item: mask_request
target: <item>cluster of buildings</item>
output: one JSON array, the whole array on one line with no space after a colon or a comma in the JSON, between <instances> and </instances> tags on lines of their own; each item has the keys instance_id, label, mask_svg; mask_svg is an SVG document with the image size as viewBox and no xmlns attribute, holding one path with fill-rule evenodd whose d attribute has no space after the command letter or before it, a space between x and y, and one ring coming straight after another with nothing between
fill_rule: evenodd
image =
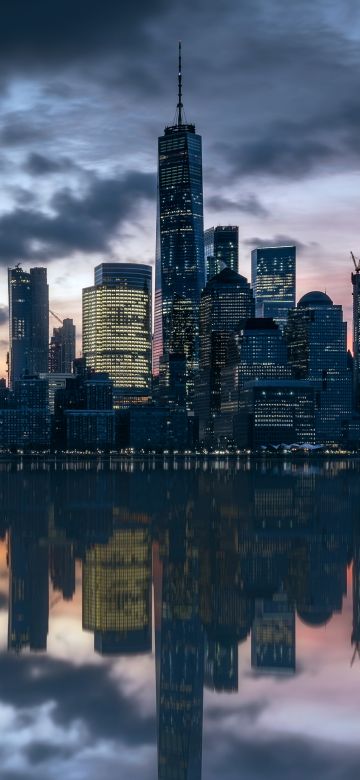
<instances>
[{"instance_id":1,"label":"cluster of buildings","mask_svg":"<svg viewBox=\"0 0 360 780\"><path fill-rule=\"evenodd\" d=\"M7 533L9 576L8 651L46 651L50 611L60 598L71 602L77 589L82 588L82 628L93 635L95 653L108 657L146 654L155 649L158 756L158 778L168 780L175 777L201 779L203 688L230 695L242 689L242 676L248 674L238 650L250 639L253 674L294 675L297 667L297 637L303 623L309 632L326 625L341 612L347 591L347 572L351 561L353 596L352 633L348 635L349 657L360 648L360 534L356 499L359 495L358 473L343 472L341 463L337 469L321 473L261 474L261 479L245 469L239 473L179 469L167 472L142 467L131 471L109 470L97 475L91 469L32 471L31 481L25 472L2 472L0 496L3 508L0 537Z\"/></svg>"},{"instance_id":2,"label":"cluster of buildings","mask_svg":"<svg viewBox=\"0 0 360 780\"><path fill-rule=\"evenodd\" d=\"M357 266L353 275L354 323L354 359L347 349L347 329L342 310L325 292L311 291L296 302L296 246L259 247L252 251L250 282L238 272L238 227L221 225L204 231L201 137L183 116L181 64L179 70L179 98L175 123L166 128L158 143L158 203L156 248L154 325L152 329L152 266L140 263L100 263L95 269L94 284L82 291L82 359L75 361L75 326L69 318L55 328L49 344L49 305L46 268L9 268L9 340L8 387L1 390L0 445L3 449L97 449L182 450L200 445L206 448L251 448L297 445L340 445L357 447L360 441L360 373L359 350L360 328L360 274Z\"/></svg>"}]
</instances>

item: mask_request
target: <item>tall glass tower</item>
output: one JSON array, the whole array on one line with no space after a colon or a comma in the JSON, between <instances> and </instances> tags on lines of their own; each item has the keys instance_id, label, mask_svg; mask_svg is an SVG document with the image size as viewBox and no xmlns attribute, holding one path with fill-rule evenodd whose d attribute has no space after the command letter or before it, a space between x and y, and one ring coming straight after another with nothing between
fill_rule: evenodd
<instances>
[{"instance_id":1,"label":"tall glass tower","mask_svg":"<svg viewBox=\"0 0 360 780\"><path fill-rule=\"evenodd\" d=\"M201 291L204 286L203 190L202 183L202 153L201 136L195 133L195 125L186 123L183 112L182 93L181 48L179 44L178 102L175 123L165 129L158 142L158 192L154 338L153 351L153 374L158 375L161 362L166 363L170 354L185 355L187 398L191 398L194 372L198 366L199 346L199 326L198 315Z\"/></svg>"},{"instance_id":2,"label":"tall glass tower","mask_svg":"<svg viewBox=\"0 0 360 780\"><path fill-rule=\"evenodd\" d=\"M257 317L273 318L283 331L285 327L289 310L295 308L296 280L296 246L278 246L257 248L252 251L251 261L252 275L252 283L255 299Z\"/></svg>"},{"instance_id":3,"label":"tall glass tower","mask_svg":"<svg viewBox=\"0 0 360 780\"><path fill-rule=\"evenodd\" d=\"M8 268L9 316L9 386L13 387L16 380L22 377L25 372L34 375L48 372L49 352L49 297L46 268L31 268L29 273L24 271L19 264L14 268Z\"/></svg>"}]
</instances>

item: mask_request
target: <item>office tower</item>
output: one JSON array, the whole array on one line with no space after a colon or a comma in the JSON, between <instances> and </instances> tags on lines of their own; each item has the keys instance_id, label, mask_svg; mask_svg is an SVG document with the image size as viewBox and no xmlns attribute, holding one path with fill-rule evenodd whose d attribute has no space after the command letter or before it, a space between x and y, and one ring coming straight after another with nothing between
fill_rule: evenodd
<instances>
[{"instance_id":1,"label":"office tower","mask_svg":"<svg viewBox=\"0 0 360 780\"><path fill-rule=\"evenodd\" d=\"M320 443L340 441L342 431L341 426L342 420L350 417L352 409L352 381L347 359L347 327L343 319L342 306L334 304L327 294L317 291L312 291L301 298L296 308L289 312L287 331L289 362L296 378L309 380L317 383L319 391L319 408L317 424L317 439Z\"/></svg>"},{"instance_id":2,"label":"office tower","mask_svg":"<svg viewBox=\"0 0 360 780\"><path fill-rule=\"evenodd\" d=\"M7 449L46 450L50 447L50 418L48 400L48 388L46 380L30 377L25 377L14 382L14 391L11 392L0 410L0 447Z\"/></svg>"},{"instance_id":3,"label":"office tower","mask_svg":"<svg viewBox=\"0 0 360 780\"><path fill-rule=\"evenodd\" d=\"M257 317L272 317L283 330L287 321L288 311L295 307L296 282L296 246L279 246L277 247L266 247L253 249L251 257L252 271L252 287L254 292Z\"/></svg>"},{"instance_id":4,"label":"office tower","mask_svg":"<svg viewBox=\"0 0 360 780\"><path fill-rule=\"evenodd\" d=\"M95 285L83 290L83 355L87 366L98 372L107 372L114 385L114 404L119 407L133 402L143 402L148 400L150 392L151 374L151 305L152 291L151 287L152 271L150 266L144 264L128 263L104 263L95 268Z\"/></svg>"},{"instance_id":5,"label":"office tower","mask_svg":"<svg viewBox=\"0 0 360 780\"><path fill-rule=\"evenodd\" d=\"M239 394L239 412L233 419L233 433L235 441L239 446L254 449L267 445L277 445L299 443L315 444L316 438L316 421L317 399L316 389L311 383L300 380L258 380L247 382Z\"/></svg>"},{"instance_id":6,"label":"office tower","mask_svg":"<svg viewBox=\"0 0 360 780\"><path fill-rule=\"evenodd\" d=\"M288 365L286 340L278 325L270 318L249 318L238 334L235 334L229 348L229 356L228 363L221 371L221 414L217 422L216 428L218 437L224 441L233 439L233 424L234 416L239 413L240 394L246 381L291 379L291 369Z\"/></svg>"},{"instance_id":7,"label":"office tower","mask_svg":"<svg viewBox=\"0 0 360 780\"><path fill-rule=\"evenodd\" d=\"M233 333L240 330L244 325L247 319L254 316L254 301L251 287L245 278L226 266L215 276L210 279L201 294L200 311L200 369L196 387L195 407L199 418L199 434L200 440L211 440L214 428L214 416L220 412L221 400L221 370L227 362L229 345Z\"/></svg>"},{"instance_id":8,"label":"office tower","mask_svg":"<svg viewBox=\"0 0 360 780\"><path fill-rule=\"evenodd\" d=\"M153 374L158 377L161 358L166 365L170 353L183 354L186 358L186 387L188 404L190 407L193 391L194 373L198 366L199 348L199 333L198 312L201 291L204 286L204 245L203 222L202 157L201 135L196 134L194 125L186 122L183 114L181 60L179 56L179 93L176 120L172 126L166 127L158 142L158 194L154 337L153 354Z\"/></svg>"},{"instance_id":9,"label":"office tower","mask_svg":"<svg viewBox=\"0 0 360 780\"><path fill-rule=\"evenodd\" d=\"M61 374L69 374L72 372L73 362L75 358L76 329L72 319L65 318L62 325L63 326L54 328L50 343L49 366L50 373Z\"/></svg>"},{"instance_id":10,"label":"office tower","mask_svg":"<svg viewBox=\"0 0 360 780\"><path fill-rule=\"evenodd\" d=\"M53 445L56 449L85 450L108 450L113 448L115 439L115 414L113 408L113 384L107 373L94 373L89 369L85 369L67 379L65 388L58 389L55 393L52 438ZM75 361L75 370L79 365L80 361Z\"/></svg>"},{"instance_id":11,"label":"office tower","mask_svg":"<svg viewBox=\"0 0 360 780\"><path fill-rule=\"evenodd\" d=\"M61 542L56 542L50 545L49 551L50 577L54 591L61 593L62 597L65 601L71 601L75 593L76 580L75 569L75 552L74 545L66 541L62 540Z\"/></svg>"},{"instance_id":12,"label":"office tower","mask_svg":"<svg viewBox=\"0 0 360 780\"><path fill-rule=\"evenodd\" d=\"M106 544L96 544L86 551L83 566L83 626L85 630L93 631L95 649L102 654L123 653L143 653L151 650L151 544L150 527L139 518L129 516L128 521L121 522L121 527L116 528L112 536Z\"/></svg>"},{"instance_id":13,"label":"office tower","mask_svg":"<svg viewBox=\"0 0 360 780\"><path fill-rule=\"evenodd\" d=\"M204 249L206 282L221 271L224 265L232 269L233 271L238 272L238 226L217 226L205 230L204 235Z\"/></svg>"},{"instance_id":14,"label":"office tower","mask_svg":"<svg viewBox=\"0 0 360 780\"><path fill-rule=\"evenodd\" d=\"M352 256L355 268L355 273L353 272L351 276L353 291L353 360L353 376L354 398L354 405L357 410L360 411L360 261L355 259L353 254Z\"/></svg>"},{"instance_id":15,"label":"office tower","mask_svg":"<svg viewBox=\"0 0 360 780\"><path fill-rule=\"evenodd\" d=\"M47 273L45 268L31 268L29 273L25 272L19 265L12 269L8 269L9 317L9 386L13 387L15 381L27 372L32 375L48 371L49 349L49 311Z\"/></svg>"},{"instance_id":16,"label":"office tower","mask_svg":"<svg viewBox=\"0 0 360 780\"><path fill-rule=\"evenodd\" d=\"M29 370L31 374L35 375L48 370L49 360L49 291L47 281L47 272L46 268L35 268L30 268L31 308L31 330L30 363Z\"/></svg>"},{"instance_id":17,"label":"office tower","mask_svg":"<svg viewBox=\"0 0 360 780\"><path fill-rule=\"evenodd\" d=\"M251 662L252 668L260 672L279 673L295 673L296 663L295 632L295 607L289 604L286 594L282 592L274 595L272 599L257 599L255 603L255 616L252 627L251 636Z\"/></svg>"}]
</instances>

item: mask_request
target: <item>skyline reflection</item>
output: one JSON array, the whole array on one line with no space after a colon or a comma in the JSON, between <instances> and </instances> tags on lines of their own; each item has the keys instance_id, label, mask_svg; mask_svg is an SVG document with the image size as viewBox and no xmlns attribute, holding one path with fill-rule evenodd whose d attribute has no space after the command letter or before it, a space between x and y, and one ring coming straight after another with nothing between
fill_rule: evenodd
<instances>
[{"instance_id":1,"label":"skyline reflection","mask_svg":"<svg viewBox=\"0 0 360 780\"><path fill-rule=\"evenodd\" d=\"M28 691L27 715L51 701L57 672L50 667L61 662L54 648L60 636L65 654L61 660L64 687L76 668L87 671L89 693L94 683L92 669L103 670L93 707L110 707L102 726L101 738L114 740L114 723L118 725L119 739L128 716L128 747L146 732L142 746L149 754L142 767L128 757L131 777L147 777L162 780L198 780L209 777L209 738L217 708L223 718L240 718L249 690L252 709L246 717L265 720L261 694L277 681L294 691L310 657L315 665L324 651L321 638L331 636L333 626L351 610L348 623L336 632L344 657L342 665L358 685L357 657L360 645L360 523L359 518L360 464L356 461L189 462L161 463L149 460L97 466L93 461L81 464L0 465L1 536L0 607L0 632L7 622L7 634L2 637L1 666L13 674L13 688L22 685L21 697ZM32 778L38 763L17 766L12 757L8 777ZM237 776L219 758L218 770L225 778L262 776L239 766ZM69 756L66 760L70 777L91 776ZM34 678L48 677L48 688L42 699L39 689L30 696ZM74 724L81 720L82 707L72 699L69 688ZM0 708L10 704L10 692L0 683ZM69 619L76 649L66 650ZM53 758L51 744L40 764L41 772ZM121 696L107 689L121 678ZM342 765L336 777L350 777ZM285 766L277 770L277 777L286 777Z\"/></svg>"}]
</instances>

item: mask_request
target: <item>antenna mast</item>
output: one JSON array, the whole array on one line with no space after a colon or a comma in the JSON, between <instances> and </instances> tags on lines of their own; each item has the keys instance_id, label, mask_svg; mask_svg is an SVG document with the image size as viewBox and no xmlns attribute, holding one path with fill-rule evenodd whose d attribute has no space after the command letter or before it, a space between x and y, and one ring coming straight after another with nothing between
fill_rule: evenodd
<instances>
[{"instance_id":1,"label":"antenna mast","mask_svg":"<svg viewBox=\"0 0 360 780\"><path fill-rule=\"evenodd\" d=\"M183 114L182 91L182 68L181 45L181 41L179 41L179 48L178 71L178 100L177 109L178 115L177 122L178 126L183 125Z\"/></svg>"}]
</instances>

